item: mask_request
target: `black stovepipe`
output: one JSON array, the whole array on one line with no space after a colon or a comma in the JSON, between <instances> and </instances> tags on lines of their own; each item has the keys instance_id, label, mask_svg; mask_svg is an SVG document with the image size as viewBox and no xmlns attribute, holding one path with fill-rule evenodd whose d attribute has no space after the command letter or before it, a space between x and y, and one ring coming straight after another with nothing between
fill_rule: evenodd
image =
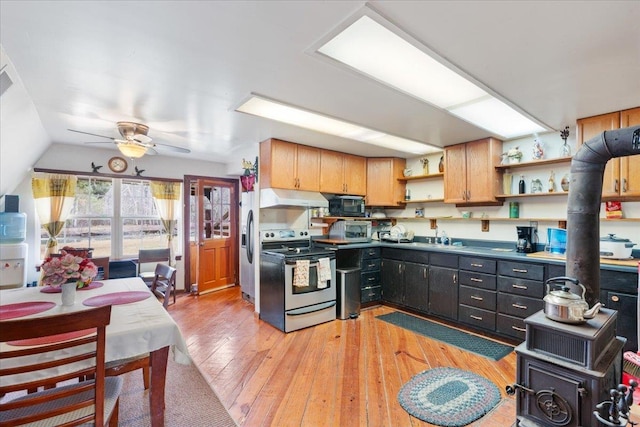
<instances>
[{"instance_id":1,"label":"black stovepipe","mask_svg":"<svg viewBox=\"0 0 640 427\"><path fill-rule=\"evenodd\" d=\"M567 237L566 260L566 276L577 278L586 288L585 298L590 307L599 300L600 284L600 253L599 249L600 231L599 217L605 165L609 159L640 154L640 125L617 130L606 131L583 144L572 159L570 172L571 174L567 206Z\"/></svg>"}]
</instances>

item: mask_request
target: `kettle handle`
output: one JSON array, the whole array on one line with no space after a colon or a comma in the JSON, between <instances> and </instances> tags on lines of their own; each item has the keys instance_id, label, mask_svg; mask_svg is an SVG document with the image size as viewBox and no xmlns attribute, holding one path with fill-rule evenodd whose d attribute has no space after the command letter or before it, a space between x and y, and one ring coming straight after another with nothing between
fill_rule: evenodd
<instances>
[{"instance_id":1,"label":"kettle handle","mask_svg":"<svg viewBox=\"0 0 640 427\"><path fill-rule=\"evenodd\" d=\"M579 286L582 290L582 299L584 299L585 298L586 288L581 284L577 278L573 278L565 276L559 276L561 277L556 277L547 279L545 283L547 292L547 295L550 291L550 287L549 285L553 283L562 283L568 281L572 282L574 285Z\"/></svg>"}]
</instances>

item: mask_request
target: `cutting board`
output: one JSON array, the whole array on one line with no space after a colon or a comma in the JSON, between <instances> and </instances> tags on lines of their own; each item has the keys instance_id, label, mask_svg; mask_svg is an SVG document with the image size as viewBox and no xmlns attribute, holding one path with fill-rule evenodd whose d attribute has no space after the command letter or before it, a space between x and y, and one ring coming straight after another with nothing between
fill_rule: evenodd
<instances>
[{"instance_id":1,"label":"cutting board","mask_svg":"<svg viewBox=\"0 0 640 427\"><path fill-rule=\"evenodd\" d=\"M349 241L344 240L324 238L320 238L322 239L314 239L314 242L325 243L338 245L345 244L354 243Z\"/></svg>"},{"instance_id":2,"label":"cutting board","mask_svg":"<svg viewBox=\"0 0 640 427\"><path fill-rule=\"evenodd\" d=\"M604 264L624 266L633 267L637 267L640 259L635 258L623 260L612 259L604 258L600 258L600 264ZM551 254L547 252L541 251L527 254L528 257L547 259L560 260L565 261L566 257L563 255L559 255Z\"/></svg>"}]
</instances>

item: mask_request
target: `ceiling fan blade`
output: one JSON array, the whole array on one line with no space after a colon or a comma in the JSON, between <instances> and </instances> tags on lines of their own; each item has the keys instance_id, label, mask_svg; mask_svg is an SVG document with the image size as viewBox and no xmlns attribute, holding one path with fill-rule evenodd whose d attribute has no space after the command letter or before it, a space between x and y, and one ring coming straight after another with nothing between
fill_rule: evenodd
<instances>
[{"instance_id":1,"label":"ceiling fan blade","mask_svg":"<svg viewBox=\"0 0 640 427\"><path fill-rule=\"evenodd\" d=\"M172 151L178 153L190 153L191 151L189 149L172 145L154 142L153 144L159 148L164 151Z\"/></svg>"},{"instance_id":2,"label":"ceiling fan blade","mask_svg":"<svg viewBox=\"0 0 640 427\"><path fill-rule=\"evenodd\" d=\"M108 136L100 135L92 133L76 130L72 129L68 129L68 131L94 136L103 138L107 138L113 140L114 142L116 138Z\"/></svg>"},{"instance_id":3,"label":"ceiling fan blade","mask_svg":"<svg viewBox=\"0 0 640 427\"><path fill-rule=\"evenodd\" d=\"M152 140L153 139L145 135L139 134L132 136L132 140L138 142L142 144L150 144Z\"/></svg>"},{"instance_id":4,"label":"ceiling fan blade","mask_svg":"<svg viewBox=\"0 0 640 427\"><path fill-rule=\"evenodd\" d=\"M89 145L96 144L114 144L114 142L112 141L85 141L84 144L91 144Z\"/></svg>"}]
</instances>

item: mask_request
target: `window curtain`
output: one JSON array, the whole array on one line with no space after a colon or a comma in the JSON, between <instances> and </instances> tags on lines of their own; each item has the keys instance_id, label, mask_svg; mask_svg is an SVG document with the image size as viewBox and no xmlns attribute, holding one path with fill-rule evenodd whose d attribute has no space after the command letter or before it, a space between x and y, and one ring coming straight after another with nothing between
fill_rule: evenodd
<instances>
[{"instance_id":1,"label":"window curtain","mask_svg":"<svg viewBox=\"0 0 640 427\"><path fill-rule=\"evenodd\" d=\"M37 212L40 220L49 237L46 247L45 258L58 252L58 247L57 237L63 229L66 221L73 207L76 193L77 177L72 175L50 174L37 174L32 177L32 191Z\"/></svg>"},{"instance_id":2,"label":"window curtain","mask_svg":"<svg viewBox=\"0 0 640 427\"><path fill-rule=\"evenodd\" d=\"M170 251L170 258L169 265L175 266L173 232L177 224L177 217L180 207L181 182L169 182L151 181L150 186L153 197L164 228L167 234L167 244Z\"/></svg>"}]
</instances>

